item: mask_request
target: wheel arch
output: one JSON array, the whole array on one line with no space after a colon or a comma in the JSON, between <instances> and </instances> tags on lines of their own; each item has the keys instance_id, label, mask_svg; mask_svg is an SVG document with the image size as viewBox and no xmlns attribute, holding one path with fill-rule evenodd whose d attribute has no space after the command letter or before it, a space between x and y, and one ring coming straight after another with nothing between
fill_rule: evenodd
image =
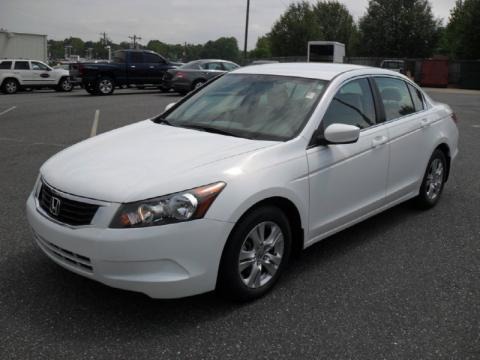
<instances>
[{"instance_id":1,"label":"wheel arch","mask_svg":"<svg viewBox=\"0 0 480 360\"><path fill-rule=\"evenodd\" d=\"M0 84L0 87L3 86L4 82L7 80L15 80L19 86L22 86L21 81L16 77L12 75L7 75L9 76L5 76L2 80Z\"/></svg>"}]
</instances>

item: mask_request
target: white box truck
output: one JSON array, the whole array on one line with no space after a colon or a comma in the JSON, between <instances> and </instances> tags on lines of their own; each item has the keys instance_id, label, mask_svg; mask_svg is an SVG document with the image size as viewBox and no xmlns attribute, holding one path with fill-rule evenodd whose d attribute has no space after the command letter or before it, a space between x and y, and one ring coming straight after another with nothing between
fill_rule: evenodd
<instances>
[{"instance_id":1,"label":"white box truck","mask_svg":"<svg viewBox=\"0 0 480 360\"><path fill-rule=\"evenodd\" d=\"M345 46L343 43L328 41L309 41L308 44L307 62L321 62L340 63L344 63L345 51Z\"/></svg>"}]
</instances>

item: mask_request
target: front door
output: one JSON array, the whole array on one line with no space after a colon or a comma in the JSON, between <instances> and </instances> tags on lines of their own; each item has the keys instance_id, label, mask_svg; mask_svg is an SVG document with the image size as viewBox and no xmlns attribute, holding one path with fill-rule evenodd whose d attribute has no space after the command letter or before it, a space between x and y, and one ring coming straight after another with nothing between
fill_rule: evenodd
<instances>
[{"instance_id":1,"label":"front door","mask_svg":"<svg viewBox=\"0 0 480 360\"><path fill-rule=\"evenodd\" d=\"M57 80L54 75L54 74L48 66L40 62L36 61L30 61L31 68L30 73L31 77L30 84L33 85L40 86L44 85L45 86L49 86L56 85Z\"/></svg>"},{"instance_id":2,"label":"front door","mask_svg":"<svg viewBox=\"0 0 480 360\"><path fill-rule=\"evenodd\" d=\"M383 124L377 124L377 117L370 83L365 77L345 83L336 94L325 115L320 126L324 129L334 123L338 123L358 126L361 130L359 140L353 144L320 146L308 149L307 154L309 169L310 197L309 222L309 242L316 241L362 217L367 215L384 205L385 199L389 155L387 131Z\"/></svg>"}]
</instances>

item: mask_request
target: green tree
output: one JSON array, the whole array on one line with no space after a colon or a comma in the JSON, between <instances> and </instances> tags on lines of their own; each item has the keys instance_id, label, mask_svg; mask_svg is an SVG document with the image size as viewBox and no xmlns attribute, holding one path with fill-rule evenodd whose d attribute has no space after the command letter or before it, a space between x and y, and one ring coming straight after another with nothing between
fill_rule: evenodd
<instances>
[{"instance_id":1,"label":"green tree","mask_svg":"<svg viewBox=\"0 0 480 360\"><path fill-rule=\"evenodd\" d=\"M306 55L308 41L313 40L318 40L320 33L316 18L311 6L307 1L290 4L285 13L274 24L269 35L272 56L302 56Z\"/></svg>"},{"instance_id":2,"label":"green tree","mask_svg":"<svg viewBox=\"0 0 480 360\"><path fill-rule=\"evenodd\" d=\"M248 57L251 59L263 59L268 58L272 56L270 40L269 34L263 36L258 38L255 49L249 52Z\"/></svg>"},{"instance_id":3,"label":"green tree","mask_svg":"<svg viewBox=\"0 0 480 360\"><path fill-rule=\"evenodd\" d=\"M480 0L457 0L454 8L452 9L448 24L445 31L445 42L449 52L454 58L467 59L480 59Z\"/></svg>"},{"instance_id":4,"label":"green tree","mask_svg":"<svg viewBox=\"0 0 480 360\"><path fill-rule=\"evenodd\" d=\"M201 58L212 58L223 59L238 62L240 58L240 52L236 38L232 37L222 37L214 41L208 41L203 47L201 54Z\"/></svg>"},{"instance_id":5,"label":"green tree","mask_svg":"<svg viewBox=\"0 0 480 360\"><path fill-rule=\"evenodd\" d=\"M441 23L434 18L429 0L370 0L366 15L360 21L359 27L361 33L360 42L363 55L369 56L388 57L426 57L431 56L437 45L438 37L438 32L437 30Z\"/></svg>"},{"instance_id":6,"label":"green tree","mask_svg":"<svg viewBox=\"0 0 480 360\"><path fill-rule=\"evenodd\" d=\"M353 17L345 6L337 1L318 1L313 7L313 12L315 16L317 25L319 29L320 38L311 40L318 40L335 41L340 42L346 45L348 55L352 55L352 51L354 51L357 34L357 29Z\"/></svg>"}]
</instances>

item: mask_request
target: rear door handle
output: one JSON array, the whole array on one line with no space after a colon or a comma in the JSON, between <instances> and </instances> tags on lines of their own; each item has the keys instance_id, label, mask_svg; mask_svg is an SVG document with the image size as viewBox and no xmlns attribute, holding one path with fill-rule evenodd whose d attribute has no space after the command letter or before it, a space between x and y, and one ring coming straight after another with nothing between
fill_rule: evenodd
<instances>
[{"instance_id":1,"label":"rear door handle","mask_svg":"<svg viewBox=\"0 0 480 360\"><path fill-rule=\"evenodd\" d=\"M388 140L387 136L376 136L372 141L372 146L373 148L377 148L384 145L388 142Z\"/></svg>"},{"instance_id":2,"label":"rear door handle","mask_svg":"<svg viewBox=\"0 0 480 360\"><path fill-rule=\"evenodd\" d=\"M156 68L153 66L148 67L151 69L152 69Z\"/></svg>"},{"instance_id":3,"label":"rear door handle","mask_svg":"<svg viewBox=\"0 0 480 360\"><path fill-rule=\"evenodd\" d=\"M134 65L129 66L132 68L136 68L136 66Z\"/></svg>"}]
</instances>

